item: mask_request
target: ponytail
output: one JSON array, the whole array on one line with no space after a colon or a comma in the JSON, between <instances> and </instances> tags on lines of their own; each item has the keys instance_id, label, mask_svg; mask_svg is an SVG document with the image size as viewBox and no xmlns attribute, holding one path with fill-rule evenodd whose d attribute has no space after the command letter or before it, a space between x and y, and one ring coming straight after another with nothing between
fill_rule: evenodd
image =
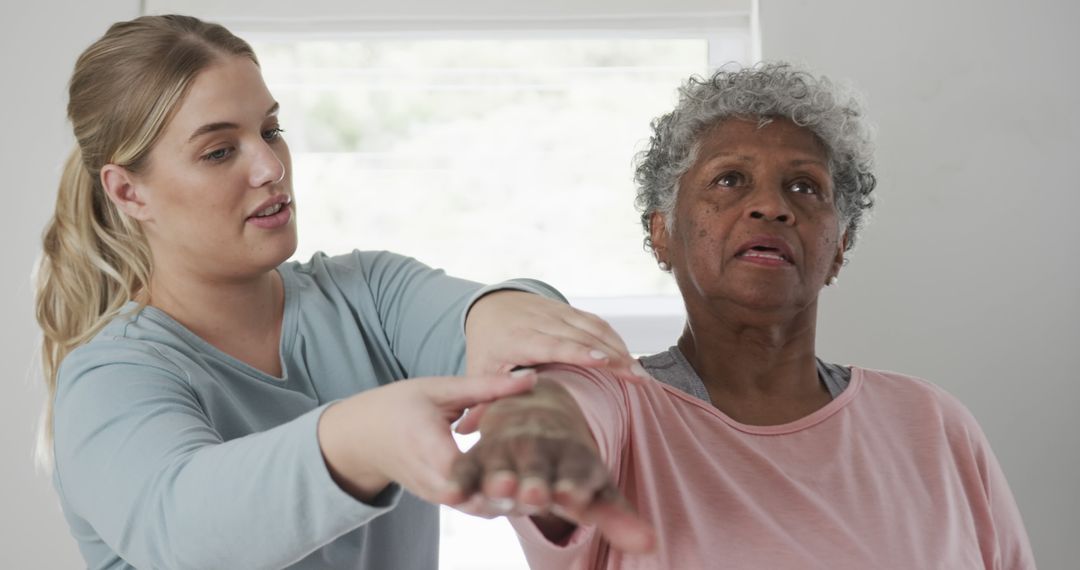
<instances>
[{"instance_id":1,"label":"ponytail","mask_svg":"<svg viewBox=\"0 0 1080 570\"><path fill-rule=\"evenodd\" d=\"M43 332L42 367L47 393L36 453L38 466L48 469L51 465L52 449L52 409L56 392L58 368L65 357L75 348L91 339L125 304L148 285L151 266L149 247L137 223L120 213L103 192L98 181L83 164L81 151L76 147L66 162L61 179L54 215L46 227L43 239L43 255L37 269L36 286L36 318Z\"/></svg>"}]
</instances>

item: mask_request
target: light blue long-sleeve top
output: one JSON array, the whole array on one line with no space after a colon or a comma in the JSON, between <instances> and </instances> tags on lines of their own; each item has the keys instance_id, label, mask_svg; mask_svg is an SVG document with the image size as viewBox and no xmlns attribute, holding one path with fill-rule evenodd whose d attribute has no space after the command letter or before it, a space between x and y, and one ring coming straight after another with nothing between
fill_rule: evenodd
<instances>
[{"instance_id":1,"label":"light blue long-sleeve top","mask_svg":"<svg viewBox=\"0 0 1080 570\"><path fill-rule=\"evenodd\" d=\"M343 492L329 476L316 437L317 419L328 403L402 378L461 373L464 359L463 315L472 301L493 288L518 288L561 299L558 292L537 281L517 280L484 289L472 282L449 277L414 260L387 252L355 252L335 258L318 254L306 263L288 262L279 267L285 291L280 350L283 377L277 379L218 350L161 311L131 303L91 341L70 353L59 369L54 421L55 483L65 516L89 568L195 569L301 568L420 569L437 567L438 509L391 485L368 505Z\"/></svg>"}]
</instances>

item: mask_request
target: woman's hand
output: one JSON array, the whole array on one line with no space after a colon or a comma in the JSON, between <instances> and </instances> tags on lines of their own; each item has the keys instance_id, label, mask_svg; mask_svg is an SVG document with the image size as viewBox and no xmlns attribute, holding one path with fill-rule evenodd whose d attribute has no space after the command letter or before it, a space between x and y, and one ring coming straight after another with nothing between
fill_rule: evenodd
<instances>
[{"instance_id":1,"label":"woman's hand","mask_svg":"<svg viewBox=\"0 0 1080 570\"><path fill-rule=\"evenodd\" d=\"M467 513L487 517L503 515L531 515L541 532L552 542L559 543L568 538L578 524L594 524L614 548L630 552L650 551L656 541L651 527L637 516L613 483L609 470L600 458L585 419L570 394L555 383L542 380L531 393L506 398L491 404L480 423L481 440L453 464L453 475L456 491L447 496L448 503Z\"/></svg>"},{"instance_id":2,"label":"woman's hand","mask_svg":"<svg viewBox=\"0 0 1080 570\"><path fill-rule=\"evenodd\" d=\"M505 373L517 367L556 362L595 368L605 368L624 380L638 382L650 376L630 354L624 342L608 323L597 316L536 294L511 290L501 290L487 294L475 302L467 315L466 326L467 353L466 358L467 374L490 374Z\"/></svg>"},{"instance_id":3,"label":"woman's hand","mask_svg":"<svg viewBox=\"0 0 1080 570\"><path fill-rule=\"evenodd\" d=\"M456 499L455 488L449 481L452 465L460 453L451 435L450 426L469 407L528 390L534 386L537 376L531 371L520 371L510 375L493 375L458 378L452 377L433 377L404 380L363 392L327 407L318 421L318 437L323 456L333 478L344 490L360 500L369 501L393 481L424 500L439 504Z\"/></svg>"},{"instance_id":4,"label":"woman's hand","mask_svg":"<svg viewBox=\"0 0 1080 570\"><path fill-rule=\"evenodd\" d=\"M595 315L535 294L512 290L499 290L483 296L473 304L466 318L466 374L492 374L505 373L518 367L550 363L563 363L595 368L606 368L625 382L638 383L651 377L630 353L621 338L606 321ZM471 410L456 428L461 433L470 433L475 430L487 407L482 405Z\"/></svg>"}]
</instances>

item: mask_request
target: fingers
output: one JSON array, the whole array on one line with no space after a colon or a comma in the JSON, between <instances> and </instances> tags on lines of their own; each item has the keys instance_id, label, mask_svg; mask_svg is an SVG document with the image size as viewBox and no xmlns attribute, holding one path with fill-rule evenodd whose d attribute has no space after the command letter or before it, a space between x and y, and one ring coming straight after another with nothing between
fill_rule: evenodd
<instances>
[{"instance_id":1,"label":"fingers","mask_svg":"<svg viewBox=\"0 0 1080 570\"><path fill-rule=\"evenodd\" d=\"M589 492L596 480L589 473L582 485L577 483L583 480L561 479L556 485L555 500L550 511L568 520L581 524L595 525L597 529L616 549L627 552L649 552L655 547L655 533L651 526L637 514L610 480L605 480L595 492Z\"/></svg>"},{"instance_id":2,"label":"fingers","mask_svg":"<svg viewBox=\"0 0 1080 570\"><path fill-rule=\"evenodd\" d=\"M510 458L505 454L496 452L487 456L484 465L485 474L481 483L481 493L490 499L508 500L512 501L517 489L518 481Z\"/></svg>"},{"instance_id":3,"label":"fingers","mask_svg":"<svg viewBox=\"0 0 1080 570\"><path fill-rule=\"evenodd\" d=\"M456 497L457 488L446 476L451 472L461 454L457 450L452 438L447 433L445 438L435 434L429 434L413 442L412 449L400 462L396 463L392 479L421 499L433 503L451 504Z\"/></svg>"},{"instance_id":4,"label":"fingers","mask_svg":"<svg viewBox=\"0 0 1080 570\"><path fill-rule=\"evenodd\" d=\"M573 439L529 433L521 435L482 440L456 461L451 473L460 495L455 497L456 502L463 502L473 494L479 494L496 503L488 505L497 509L509 500L501 509L505 513L511 511L520 514L532 514L546 512L553 506L559 507L576 519L580 518L598 493L610 484L610 474L589 444Z\"/></svg>"},{"instance_id":5,"label":"fingers","mask_svg":"<svg viewBox=\"0 0 1080 570\"><path fill-rule=\"evenodd\" d=\"M453 469L453 476L458 493L449 504L467 513L488 518L503 515L535 515L550 512L574 523L595 525L598 531L617 549L628 552L647 552L655 547L655 533L651 526L636 514L612 482L606 468L595 455L573 445L562 446L560 454L548 453L543 444L534 441L515 445L484 447L479 444L458 460ZM516 447L516 454L509 451Z\"/></svg>"},{"instance_id":6,"label":"fingers","mask_svg":"<svg viewBox=\"0 0 1080 570\"><path fill-rule=\"evenodd\" d=\"M475 455L466 454L459 457L454 463L451 469L451 485L448 490L447 495L443 497L446 504L457 506L478 496L483 470Z\"/></svg>"},{"instance_id":7,"label":"fingers","mask_svg":"<svg viewBox=\"0 0 1080 570\"><path fill-rule=\"evenodd\" d=\"M507 513L490 508L490 502L482 494L476 493L463 502L455 503L447 503L452 507L467 514L489 519L506 515Z\"/></svg>"},{"instance_id":8,"label":"fingers","mask_svg":"<svg viewBox=\"0 0 1080 570\"><path fill-rule=\"evenodd\" d=\"M615 549L633 553L649 552L655 548L656 539L654 529L636 513L614 487L608 487L598 494L596 499L584 513L583 522L593 524Z\"/></svg>"},{"instance_id":9,"label":"fingers","mask_svg":"<svg viewBox=\"0 0 1080 570\"><path fill-rule=\"evenodd\" d=\"M530 335L522 340L521 345L530 347L530 352L519 357L522 365L531 365L555 362L585 367L604 368L609 370L622 380L639 384L651 378L637 360L627 356L613 355L597 348L586 338L582 338L580 332L571 332L561 335L555 331L533 330Z\"/></svg>"},{"instance_id":10,"label":"fingers","mask_svg":"<svg viewBox=\"0 0 1080 570\"><path fill-rule=\"evenodd\" d=\"M498 445L489 445L482 440L467 453L460 456L451 467L450 474L453 488L458 494L452 504L462 503L476 495L480 495L492 499L503 499L512 498L517 489L517 478L513 462L506 448Z\"/></svg>"},{"instance_id":11,"label":"fingers","mask_svg":"<svg viewBox=\"0 0 1080 570\"><path fill-rule=\"evenodd\" d=\"M574 362L581 365L605 367L624 380L634 383L638 383L651 377L632 356L623 340L607 321L594 314L567 306L567 313L563 318L563 322L579 334L566 333L567 338L590 348L588 355L596 362L590 363ZM557 334L552 331L547 331L548 334Z\"/></svg>"},{"instance_id":12,"label":"fingers","mask_svg":"<svg viewBox=\"0 0 1080 570\"><path fill-rule=\"evenodd\" d=\"M547 511L552 501L551 483L555 469L552 461L544 453L535 453L518 460L517 466L518 480L516 502L528 510L539 512Z\"/></svg>"},{"instance_id":13,"label":"fingers","mask_svg":"<svg viewBox=\"0 0 1080 570\"><path fill-rule=\"evenodd\" d=\"M630 353L622 338L616 332L607 321L596 315L579 309L569 308L569 313L563 319L567 324L590 335L594 339L604 346L595 347L613 356L629 358Z\"/></svg>"},{"instance_id":14,"label":"fingers","mask_svg":"<svg viewBox=\"0 0 1080 570\"><path fill-rule=\"evenodd\" d=\"M518 365L531 365L555 362L608 369L621 379L637 384L650 376L632 357L623 341L610 325L598 316L540 296L514 291L500 291L482 297L471 309L466 324L468 347L466 362L469 373L501 372Z\"/></svg>"},{"instance_id":15,"label":"fingers","mask_svg":"<svg viewBox=\"0 0 1080 570\"><path fill-rule=\"evenodd\" d=\"M537 379L535 372L529 369L523 369L508 375L489 375L454 378L435 377L424 382L424 389L435 404L446 409L460 411L479 404L530 390L534 387Z\"/></svg>"},{"instance_id":16,"label":"fingers","mask_svg":"<svg viewBox=\"0 0 1080 570\"><path fill-rule=\"evenodd\" d=\"M610 485L610 476L607 469L593 453L565 453L559 462L555 476L553 499L553 504L573 520L581 522L584 513L602 490Z\"/></svg>"}]
</instances>

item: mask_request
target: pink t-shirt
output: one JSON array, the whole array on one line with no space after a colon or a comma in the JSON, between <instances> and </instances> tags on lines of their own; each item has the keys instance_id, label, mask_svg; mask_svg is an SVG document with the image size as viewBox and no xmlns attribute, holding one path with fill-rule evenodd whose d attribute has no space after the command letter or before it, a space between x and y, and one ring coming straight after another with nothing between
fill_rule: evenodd
<instances>
[{"instance_id":1,"label":"pink t-shirt","mask_svg":"<svg viewBox=\"0 0 1080 570\"><path fill-rule=\"evenodd\" d=\"M976 420L955 398L925 381L895 373L853 368L850 386L826 406L795 422L774 426L750 426L734 421L711 405L657 381L641 387L624 384L602 372L562 366L547 367L580 403L604 459L610 465L622 492L657 532L658 548L650 555L627 555L611 549L590 526L579 528L564 547L548 542L528 518L512 519L532 569L602 568L647 569L918 569L1031 569L1036 567L1022 520L1003 474Z\"/></svg>"}]
</instances>

